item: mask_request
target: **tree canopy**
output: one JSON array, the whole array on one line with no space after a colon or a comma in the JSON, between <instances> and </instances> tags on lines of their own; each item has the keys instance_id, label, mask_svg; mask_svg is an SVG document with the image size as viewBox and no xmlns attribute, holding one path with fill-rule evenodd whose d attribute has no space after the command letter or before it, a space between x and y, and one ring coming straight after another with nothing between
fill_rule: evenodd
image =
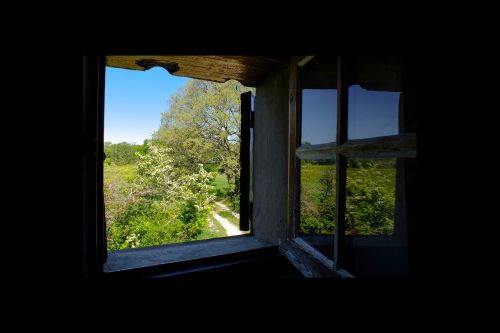
<instances>
[{"instance_id":1,"label":"tree canopy","mask_svg":"<svg viewBox=\"0 0 500 333\"><path fill-rule=\"evenodd\" d=\"M125 165L137 162L136 152L144 152L146 139L144 145L137 145L131 144L124 142L113 144L110 142L104 142L104 150L106 157L105 163L109 165L112 163L116 165Z\"/></svg>"},{"instance_id":2,"label":"tree canopy","mask_svg":"<svg viewBox=\"0 0 500 333\"><path fill-rule=\"evenodd\" d=\"M169 110L163 113L160 128L154 135L154 140L159 142L172 149L176 157L176 163L181 164L185 167L195 169L197 165L201 163L208 167L216 168L223 173L232 181L239 178L240 123L241 119L240 106L240 94L250 90L255 91L255 89L245 87L236 81L230 80L225 83L219 83L197 80L191 80L179 90L177 94L171 97Z\"/></svg>"},{"instance_id":3,"label":"tree canopy","mask_svg":"<svg viewBox=\"0 0 500 333\"><path fill-rule=\"evenodd\" d=\"M143 145L131 145L124 142L117 144L105 143L105 151L107 158L105 164L119 172L128 164L132 164L136 173L130 180L120 182L118 177L105 179L105 188L108 248L117 249L155 245L196 239L207 236L209 227L208 216L215 198L214 177L217 173L225 174L229 183L229 189L225 194L236 209L239 199L240 149L240 94L250 90L236 81L229 81L224 84L197 80L191 80L169 100L169 109L162 114L160 127L151 140L146 140Z\"/></svg>"}]
</instances>

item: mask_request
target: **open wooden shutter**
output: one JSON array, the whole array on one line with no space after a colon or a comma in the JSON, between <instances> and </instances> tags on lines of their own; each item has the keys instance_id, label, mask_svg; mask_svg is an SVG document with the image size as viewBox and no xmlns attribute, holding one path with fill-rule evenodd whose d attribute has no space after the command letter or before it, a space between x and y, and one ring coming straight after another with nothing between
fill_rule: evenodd
<instances>
[{"instance_id":1,"label":"open wooden shutter","mask_svg":"<svg viewBox=\"0 0 500 333\"><path fill-rule=\"evenodd\" d=\"M251 123L252 113L251 106L252 92L249 91L241 94L241 131L240 154L241 171L240 176L240 231L247 231L250 229L251 213L251 204L250 200L251 192L250 186L251 174L251 148Z\"/></svg>"}]
</instances>

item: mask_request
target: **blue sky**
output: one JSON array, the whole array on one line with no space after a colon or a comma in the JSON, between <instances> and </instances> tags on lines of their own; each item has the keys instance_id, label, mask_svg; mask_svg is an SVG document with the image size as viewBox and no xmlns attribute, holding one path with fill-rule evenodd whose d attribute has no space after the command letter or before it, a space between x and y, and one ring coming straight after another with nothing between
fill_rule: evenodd
<instances>
[{"instance_id":1,"label":"blue sky","mask_svg":"<svg viewBox=\"0 0 500 333\"><path fill-rule=\"evenodd\" d=\"M376 91L368 90L364 89L358 85L349 86L348 107L348 139L358 139L382 136L394 135L398 134L398 124L399 102L400 92Z\"/></svg>"},{"instance_id":2,"label":"blue sky","mask_svg":"<svg viewBox=\"0 0 500 333\"><path fill-rule=\"evenodd\" d=\"M162 113L168 110L168 102L171 96L177 92L180 87L188 82L190 78L172 76L163 68L155 67L147 71L141 71L129 70L106 67L105 106L105 120L104 139L113 143L126 142L140 144L158 130Z\"/></svg>"},{"instance_id":3,"label":"blue sky","mask_svg":"<svg viewBox=\"0 0 500 333\"><path fill-rule=\"evenodd\" d=\"M188 82L189 78L171 76L164 68L155 67L147 71L137 71L106 67L105 117L105 129L104 134L105 140L113 143L126 142L140 144L158 130L162 113L168 110L168 102L170 97L177 92L180 87ZM399 92L368 91L355 84L349 88L349 96L348 139L356 139L397 134ZM336 97L337 91L333 89L303 89L302 143L307 141L313 144L325 143L335 141L336 113Z\"/></svg>"},{"instance_id":4,"label":"blue sky","mask_svg":"<svg viewBox=\"0 0 500 333\"><path fill-rule=\"evenodd\" d=\"M302 133L301 138L302 143L308 142L311 144L315 144L326 143L336 141L336 123L337 91L336 89L302 89Z\"/></svg>"},{"instance_id":5,"label":"blue sky","mask_svg":"<svg viewBox=\"0 0 500 333\"><path fill-rule=\"evenodd\" d=\"M370 91L362 88L358 85L349 86L348 111L348 139L357 139L398 134L398 113L400 92ZM336 123L337 89L304 89L302 92L302 143L307 142L314 144L318 144L332 142L336 141Z\"/></svg>"}]
</instances>

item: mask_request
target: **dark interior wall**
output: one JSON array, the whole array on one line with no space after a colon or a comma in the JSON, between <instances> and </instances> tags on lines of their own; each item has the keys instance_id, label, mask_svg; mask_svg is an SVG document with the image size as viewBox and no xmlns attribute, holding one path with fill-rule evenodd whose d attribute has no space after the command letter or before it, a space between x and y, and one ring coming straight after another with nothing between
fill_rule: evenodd
<instances>
[{"instance_id":1,"label":"dark interior wall","mask_svg":"<svg viewBox=\"0 0 500 333\"><path fill-rule=\"evenodd\" d=\"M81 157L82 167L82 211L81 218L82 226L81 230L82 242L82 258L81 274L86 277L98 276L101 272L106 253L104 214L104 201L102 189L100 185L103 181L103 174L102 163L104 159L103 146L104 112L105 56L84 56L82 64L83 74L82 117L82 153Z\"/></svg>"},{"instance_id":2,"label":"dark interior wall","mask_svg":"<svg viewBox=\"0 0 500 333\"><path fill-rule=\"evenodd\" d=\"M257 89L255 100L255 116L253 154L253 198L254 203L253 220L253 228L255 237L274 244L278 244L278 239L284 238L287 215L287 176L288 126L288 94L289 72L288 67L284 66L269 74Z\"/></svg>"}]
</instances>

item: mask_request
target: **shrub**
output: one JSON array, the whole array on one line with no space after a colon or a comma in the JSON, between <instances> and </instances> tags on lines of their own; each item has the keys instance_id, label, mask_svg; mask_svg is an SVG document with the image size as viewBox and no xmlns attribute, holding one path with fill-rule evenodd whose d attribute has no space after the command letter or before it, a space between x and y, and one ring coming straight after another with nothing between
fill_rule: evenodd
<instances>
[{"instance_id":1,"label":"shrub","mask_svg":"<svg viewBox=\"0 0 500 333\"><path fill-rule=\"evenodd\" d=\"M391 234L394 226L394 200L384 194L381 189L368 182L363 183L348 181L346 207L347 205L346 218L346 227L350 234L364 235L377 234Z\"/></svg>"},{"instance_id":2,"label":"shrub","mask_svg":"<svg viewBox=\"0 0 500 333\"><path fill-rule=\"evenodd\" d=\"M330 234L334 232L336 219L335 216L335 192L334 173L330 171L326 170L320 179L321 191L319 197L319 204L317 205L313 202L312 202L310 193L301 186L301 192L303 193L301 203L301 213L300 232L304 234Z\"/></svg>"},{"instance_id":3,"label":"shrub","mask_svg":"<svg viewBox=\"0 0 500 333\"><path fill-rule=\"evenodd\" d=\"M230 183L229 188L227 192L227 196L231 204L233 210L239 212L240 210L240 181L238 177L234 182L235 183Z\"/></svg>"},{"instance_id":4,"label":"shrub","mask_svg":"<svg viewBox=\"0 0 500 333\"><path fill-rule=\"evenodd\" d=\"M146 142L146 154L138 154L138 171L133 185L128 190L128 194L122 193L126 197L124 207L114 211L113 222L107 225L111 238L108 245L111 250L155 245L193 240L208 226L208 216L210 205L214 198L211 184L214 176L204 170L203 165L199 164L196 172L180 168L173 167L169 149Z\"/></svg>"},{"instance_id":5,"label":"shrub","mask_svg":"<svg viewBox=\"0 0 500 333\"><path fill-rule=\"evenodd\" d=\"M215 190L214 194L217 200L219 201L227 197L227 190L218 188L220 189L218 189Z\"/></svg>"}]
</instances>

